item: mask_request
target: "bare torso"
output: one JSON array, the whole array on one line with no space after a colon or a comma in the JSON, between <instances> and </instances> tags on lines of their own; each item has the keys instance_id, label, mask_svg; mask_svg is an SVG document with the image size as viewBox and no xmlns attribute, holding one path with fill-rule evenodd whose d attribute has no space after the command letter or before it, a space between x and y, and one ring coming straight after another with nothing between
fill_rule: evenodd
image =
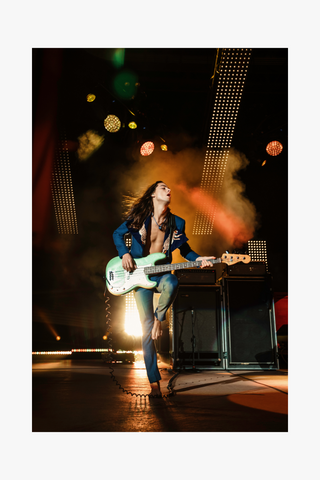
<instances>
[{"instance_id":1,"label":"bare torso","mask_svg":"<svg viewBox=\"0 0 320 480\"><path fill-rule=\"evenodd\" d=\"M148 255L152 253L157 253L162 252L163 248L164 239L165 235L165 231L160 230L153 220L152 220L149 225L148 231L147 234L146 244L144 250L144 256Z\"/></svg>"}]
</instances>

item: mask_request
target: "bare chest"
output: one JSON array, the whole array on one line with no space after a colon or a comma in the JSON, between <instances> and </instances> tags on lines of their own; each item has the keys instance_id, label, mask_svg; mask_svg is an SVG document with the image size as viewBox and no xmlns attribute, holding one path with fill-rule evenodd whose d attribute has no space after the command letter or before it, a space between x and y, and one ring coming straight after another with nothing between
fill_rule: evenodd
<instances>
[{"instance_id":1,"label":"bare chest","mask_svg":"<svg viewBox=\"0 0 320 480\"><path fill-rule=\"evenodd\" d=\"M165 234L165 231L160 230L158 227L155 223L156 222L151 222L148 229L145 250L145 254L148 254L162 252Z\"/></svg>"}]
</instances>

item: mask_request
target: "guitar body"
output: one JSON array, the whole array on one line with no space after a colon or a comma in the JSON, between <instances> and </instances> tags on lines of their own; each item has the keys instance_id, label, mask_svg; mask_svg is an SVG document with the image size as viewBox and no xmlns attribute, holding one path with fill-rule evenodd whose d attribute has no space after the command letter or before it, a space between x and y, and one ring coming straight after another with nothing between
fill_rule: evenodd
<instances>
[{"instance_id":1,"label":"guitar body","mask_svg":"<svg viewBox=\"0 0 320 480\"><path fill-rule=\"evenodd\" d=\"M142 287L148 289L154 288L157 284L157 282L150 281L148 276L144 272L144 267L154 266L158 262L165 259L166 255L162 253L154 253L142 258L136 259L135 260L137 267L133 272L128 272L122 268L122 260L118 257L113 258L106 266L106 285L109 292L114 295L123 295L138 287Z\"/></svg>"}]
</instances>

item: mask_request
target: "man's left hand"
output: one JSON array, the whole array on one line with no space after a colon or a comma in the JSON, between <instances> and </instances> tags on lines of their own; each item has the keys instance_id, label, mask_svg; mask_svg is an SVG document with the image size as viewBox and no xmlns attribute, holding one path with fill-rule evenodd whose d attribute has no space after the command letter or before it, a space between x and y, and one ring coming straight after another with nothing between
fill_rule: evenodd
<instances>
[{"instance_id":1,"label":"man's left hand","mask_svg":"<svg viewBox=\"0 0 320 480\"><path fill-rule=\"evenodd\" d=\"M212 267L213 263L208 260L211 259L216 259L216 257L212 256L202 256L197 258L196 261L202 261L201 268L210 267Z\"/></svg>"}]
</instances>

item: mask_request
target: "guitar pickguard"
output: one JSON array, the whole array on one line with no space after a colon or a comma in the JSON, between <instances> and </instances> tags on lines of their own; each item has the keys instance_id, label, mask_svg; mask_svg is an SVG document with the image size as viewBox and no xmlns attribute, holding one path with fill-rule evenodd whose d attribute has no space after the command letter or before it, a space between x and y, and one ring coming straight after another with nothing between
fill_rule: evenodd
<instances>
[{"instance_id":1,"label":"guitar pickguard","mask_svg":"<svg viewBox=\"0 0 320 480\"><path fill-rule=\"evenodd\" d=\"M111 260L106 267L106 282L109 292L115 295L123 295L136 288L141 287L148 289L151 289L155 287L157 283L149 280L148 276L144 272L144 268L153 266L156 261L163 259L165 255L161 253L156 253L140 259L135 259L137 267L133 272L128 272L122 268L122 260L118 257Z\"/></svg>"}]
</instances>

